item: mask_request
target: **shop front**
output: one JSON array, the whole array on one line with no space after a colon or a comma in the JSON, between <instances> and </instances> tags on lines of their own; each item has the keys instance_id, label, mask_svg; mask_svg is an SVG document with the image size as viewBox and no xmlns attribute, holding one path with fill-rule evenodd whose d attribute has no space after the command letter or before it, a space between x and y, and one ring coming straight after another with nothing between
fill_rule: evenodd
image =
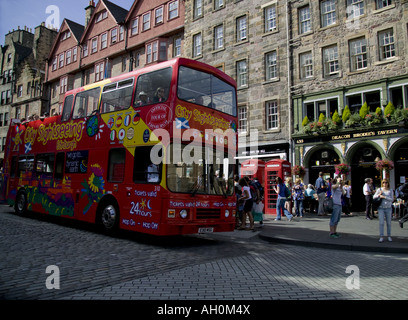
<instances>
[{"instance_id":1,"label":"shop front","mask_svg":"<svg viewBox=\"0 0 408 320\"><path fill-rule=\"evenodd\" d=\"M302 165L305 169L304 183L315 185L319 172L323 172L325 178L329 177L334 178L340 174L336 171L336 165L343 163L350 169L340 176L344 179L350 181L352 188L352 211L365 211L365 199L362 191L365 178L372 178L375 186L379 188L382 178L389 178L392 190L408 179L408 129L401 126L388 126L377 129L345 129L334 134L318 135L294 135L295 155L295 164ZM379 160L391 160L394 165L393 170L377 170L376 165Z\"/></svg>"}]
</instances>

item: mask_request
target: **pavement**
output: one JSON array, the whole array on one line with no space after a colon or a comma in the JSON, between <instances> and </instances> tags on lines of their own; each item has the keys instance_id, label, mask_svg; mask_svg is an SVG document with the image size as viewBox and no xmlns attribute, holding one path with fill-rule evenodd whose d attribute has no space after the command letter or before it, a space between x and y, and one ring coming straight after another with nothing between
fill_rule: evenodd
<instances>
[{"instance_id":1,"label":"pavement","mask_svg":"<svg viewBox=\"0 0 408 320\"><path fill-rule=\"evenodd\" d=\"M256 222L255 232L248 230L236 230L229 236L240 238L247 238L257 235L262 239L274 243L282 243L300 246L315 247L342 250L374 252L389 253L408 253L408 222L401 228L396 218L391 221L391 232L392 242L387 241L387 236L384 237L384 242L379 242L379 219L367 220L364 213L353 213L350 217L343 214L337 228L337 232L341 237L332 239L329 235L329 227L330 215L322 216L307 213L303 218L295 217L292 221L288 221L284 216L281 221L275 221L275 216L269 215L264 215L264 223L262 227ZM384 234L387 235L387 228L385 223L384 230Z\"/></svg>"}]
</instances>

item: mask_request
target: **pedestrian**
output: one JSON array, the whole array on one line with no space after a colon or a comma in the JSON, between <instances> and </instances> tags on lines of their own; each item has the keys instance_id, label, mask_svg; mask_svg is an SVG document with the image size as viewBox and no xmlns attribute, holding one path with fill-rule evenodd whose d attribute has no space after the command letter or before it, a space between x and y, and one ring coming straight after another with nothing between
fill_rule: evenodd
<instances>
[{"instance_id":1,"label":"pedestrian","mask_svg":"<svg viewBox=\"0 0 408 320\"><path fill-rule=\"evenodd\" d=\"M275 220L281 220L282 212L285 214L289 221L292 221L293 217L291 213L285 208L285 203L287 200L286 190L287 188L283 181L280 177L276 177L275 182L276 182L276 186L274 186L274 190L278 195L277 201L276 204L276 208L277 216Z\"/></svg>"},{"instance_id":2,"label":"pedestrian","mask_svg":"<svg viewBox=\"0 0 408 320\"><path fill-rule=\"evenodd\" d=\"M239 181L239 185L243 188L242 191L242 196L238 200L245 201L243 210L242 214L242 218L241 225L238 229L239 230L245 230L246 228L246 219L247 215L248 215L250 223L250 230L254 230L254 222L252 214L253 201L251 195L250 188L245 178L240 178Z\"/></svg>"},{"instance_id":3,"label":"pedestrian","mask_svg":"<svg viewBox=\"0 0 408 320\"><path fill-rule=\"evenodd\" d=\"M342 211L341 197L343 193L342 182L340 178L336 178L333 180L331 192L333 201L333 211L331 215L329 226L330 226L330 237L333 238L339 238L339 234L337 232L337 226L340 220Z\"/></svg>"},{"instance_id":4,"label":"pedestrian","mask_svg":"<svg viewBox=\"0 0 408 320\"><path fill-rule=\"evenodd\" d=\"M312 213L316 213L317 203L317 194L312 184L308 184L308 188L305 191L305 200L309 209L309 212Z\"/></svg>"},{"instance_id":5,"label":"pedestrian","mask_svg":"<svg viewBox=\"0 0 408 320\"><path fill-rule=\"evenodd\" d=\"M295 184L293 188L294 192L293 193L293 198L295 206L295 215L298 217L303 217L304 209L304 205L303 207L305 197L304 192L304 186L300 178L295 179Z\"/></svg>"},{"instance_id":6,"label":"pedestrian","mask_svg":"<svg viewBox=\"0 0 408 320\"><path fill-rule=\"evenodd\" d=\"M394 199L393 192L389 186L389 182L386 178L382 182L382 187L377 190L373 197L374 198L378 198L378 197L382 199L381 203L378 209L379 227L380 236L379 241L380 243L384 241L384 220L386 220L388 241L392 242L391 233L391 226L392 204Z\"/></svg>"},{"instance_id":7,"label":"pedestrian","mask_svg":"<svg viewBox=\"0 0 408 320\"><path fill-rule=\"evenodd\" d=\"M319 176L316 181L315 183L315 187L317 192L318 198L318 213L317 215L321 216L325 215L323 204L324 201L326 196L327 186L323 178L323 172L319 172Z\"/></svg>"},{"instance_id":8,"label":"pedestrian","mask_svg":"<svg viewBox=\"0 0 408 320\"><path fill-rule=\"evenodd\" d=\"M239 184L239 176L237 175L235 175L234 180L235 181L234 188L236 196L237 204L236 224L236 228L238 228L240 226L242 219L242 214L244 206L244 200L240 200L240 199L242 195L242 188Z\"/></svg>"},{"instance_id":9,"label":"pedestrian","mask_svg":"<svg viewBox=\"0 0 408 320\"><path fill-rule=\"evenodd\" d=\"M327 187L326 196L327 198L331 198L332 194L331 189L332 191L332 179L333 178L329 177L327 178L326 179Z\"/></svg>"},{"instance_id":10,"label":"pedestrian","mask_svg":"<svg viewBox=\"0 0 408 320\"><path fill-rule=\"evenodd\" d=\"M287 200L285 203L285 207L292 215L292 207L293 209L292 200L293 187L292 178L290 177L286 177L285 182L286 187L287 187L290 192L290 196L288 196Z\"/></svg>"},{"instance_id":11,"label":"pedestrian","mask_svg":"<svg viewBox=\"0 0 408 320\"><path fill-rule=\"evenodd\" d=\"M375 193L372 186L373 180L370 178L366 178L365 181L365 183L363 187L363 192L365 197L366 205L366 212L365 210L366 215L366 219L371 220L373 219L374 215L374 211L372 207L373 194ZM371 216L370 214L371 212Z\"/></svg>"},{"instance_id":12,"label":"pedestrian","mask_svg":"<svg viewBox=\"0 0 408 320\"><path fill-rule=\"evenodd\" d=\"M343 193L344 204L343 211L346 215L352 215L351 210L351 201L352 189L351 185L350 180L347 180L344 185L343 188L344 192Z\"/></svg>"}]
</instances>

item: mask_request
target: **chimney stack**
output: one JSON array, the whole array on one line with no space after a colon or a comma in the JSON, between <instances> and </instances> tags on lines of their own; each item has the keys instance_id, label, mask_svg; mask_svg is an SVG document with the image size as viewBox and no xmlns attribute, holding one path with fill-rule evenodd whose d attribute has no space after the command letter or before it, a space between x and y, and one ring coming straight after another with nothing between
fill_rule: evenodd
<instances>
[{"instance_id":1,"label":"chimney stack","mask_svg":"<svg viewBox=\"0 0 408 320\"><path fill-rule=\"evenodd\" d=\"M95 4L94 0L90 0L89 3L89 4L85 9L86 13L85 18L85 28L86 28L94 12L95 8Z\"/></svg>"}]
</instances>

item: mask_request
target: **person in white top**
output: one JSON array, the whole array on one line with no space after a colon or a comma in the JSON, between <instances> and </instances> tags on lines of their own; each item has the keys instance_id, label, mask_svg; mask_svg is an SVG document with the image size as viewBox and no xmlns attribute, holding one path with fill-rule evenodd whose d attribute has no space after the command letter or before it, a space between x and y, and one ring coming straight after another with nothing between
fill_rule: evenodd
<instances>
[{"instance_id":1,"label":"person in white top","mask_svg":"<svg viewBox=\"0 0 408 320\"><path fill-rule=\"evenodd\" d=\"M393 191L389 187L389 181L386 179L382 181L382 187L377 190L373 198L378 198L376 197L382 198L382 200L378 210L379 225L380 237L379 242L383 242L384 232L384 217L387 224L387 231L388 241L392 242L391 233L391 225L392 205L394 198Z\"/></svg>"},{"instance_id":2,"label":"person in white top","mask_svg":"<svg viewBox=\"0 0 408 320\"><path fill-rule=\"evenodd\" d=\"M366 219L371 220L374 218L374 212L372 207L372 203L374 191L374 189L372 185L373 181L371 178L366 178L365 181L365 183L363 187L363 193L365 197L366 205ZM371 216L370 214L371 211Z\"/></svg>"},{"instance_id":3,"label":"person in white top","mask_svg":"<svg viewBox=\"0 0 408 320\"><path fill-rule=\"evenodd\" d=\"M250 230L254 230L254 220L252 215L252 211L253 201L250 190L250 188L245 178L241 178L239 181L239 185L243 188L242 197L241 195L240 200L244 200L245 201L242 215L242 219L241 226L237 229L240 230L245 230L246 228L246 216L248 215L250 222Z\"/></svg>"}]
</instances>

